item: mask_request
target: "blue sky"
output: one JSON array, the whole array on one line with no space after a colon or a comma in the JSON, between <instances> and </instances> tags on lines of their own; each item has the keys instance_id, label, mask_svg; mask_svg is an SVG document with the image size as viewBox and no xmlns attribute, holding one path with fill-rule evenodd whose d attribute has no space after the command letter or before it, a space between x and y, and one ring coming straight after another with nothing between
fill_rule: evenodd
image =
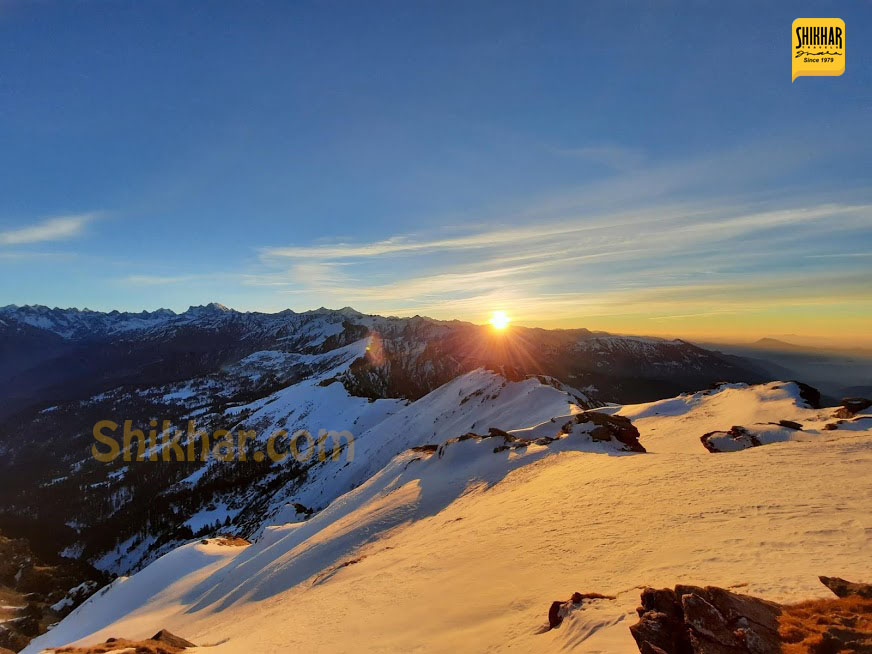
<instances>
[{"instance_id":1,"label":"blue sky","mask_svg":"<svg viewBox=\"0 0 872 654\"><path fill-rule=\"evenodd\" d=\"M872 73L872 8L865 3L366 2L6 2L0 5L0 302L131 310L185 307L215 300L242 310L354 306L362 311L484 321L491 310L506 309L519 323L698 336L754 336L790 332L862 341L872 318ZM846 73L840 77L800 78L790 83L790 25L797 16L838 16L846 21Z\"/></svg>"}]
</instances>

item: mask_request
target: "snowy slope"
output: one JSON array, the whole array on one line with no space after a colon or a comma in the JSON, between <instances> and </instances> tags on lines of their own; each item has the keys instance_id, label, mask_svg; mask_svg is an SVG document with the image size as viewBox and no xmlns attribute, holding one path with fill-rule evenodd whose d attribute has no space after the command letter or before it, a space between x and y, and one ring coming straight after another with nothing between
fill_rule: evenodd
<instances>
[{"instance_id":1,"label":"snowy slope","mask_svg":"<svg viewBox=\"0 0 872 654\"><path fill-rule=\"evenodd\" d=\"M576 433L545 445L494 452L502 437L449 441L437 449L411 450L396 456L379 472L306 522L269 527L259 541L205 572L157 562L83 607L25 650L31 652L77 639L92 643L108 636L145 637L163 626L206 647L194 650L216 654L358 651L571 651L623 654L637 651L627 628L634 620L640 585L670 586L676 583L738 585L746 592L783 602L828 594L815 575L828 574L861 579L872 578L870 506L872 502L872 416L868 411L824 433L733 453L711 454L699 445L700 430L783 419L831 421L834 410L802 408L789 384L746 388L728 388L666 402L620 409L645 428L643 441L654 453L623 456ZM610 593L618 599L598 601L570 615L559 628L540 634L551 600L567 598L573 591ZM118 594L127 585L129 593L136 603ZM528 426L549 422L529 419Z\"/></svg>"},{"instance_id":2,"label":"snowy slope","mask_svg":"<svg viewBox=\"0 0 872 654\"><path fill-rule=\"evenodd\" d=\"M243 547L221 545L215 538L205 543L197 542L182 546L165 555L134 576L117 578L70 613L66 621L55 630L56 636L72 641L100 629L108 623L117 620L127 620L132 612L145 610L149 615L146 622L150 621L164 613L171 614L176 610L180 590L187 588L189 584L208 579L244 551Z\"/></svg>"},{"instance_id":3,"label":"snowy slope","mask_svg":"<svg viewBox=\"0 0 872 654\"><path fill-rule=\"evenodd\" d=\"M705 452L700 437L705 433L730 429L734 425L739 425L770 436L769 441L782 440L804 440L820 437L826 424L833 422L833 409L812 409L800 395L800 390L795 382L772 382L768 384L749 386L745 384L724 384L712 390L682 395L678 397L649 403L623 406L616 412L631 419L639 431L641 440L648 451L678 453ZM803 430L795 430L770 424L787 420L802 424Z\"/></svg>"},{"instance_id":4,"label":"snowy slope","mask_svg":"<svg viewBox=\"0 0 872 654\"><path fill-rule=\"evenodd\" d=\"M586 399L582 394L553 380L547 385L535 377L519 382L510 382L496 373L479 369L457 378L371 426L359 421L356 427L353 459L342 465L328 459L312 468L305 486L278 497L277 507L269 522L278 524L296 519L295 509L283 502L296 502L308 507L323 507L340 495L359 485L387 465L391 458L409 448L427 444L439 444L452 437L469 432L486 433L491 427L506 430L533 425L557 415L573 414L588 406L577 404ZM339 383L326 387L338 393L346 392ZM378 399L374 404L391 402Z\"/></svg>"}]
</instances>

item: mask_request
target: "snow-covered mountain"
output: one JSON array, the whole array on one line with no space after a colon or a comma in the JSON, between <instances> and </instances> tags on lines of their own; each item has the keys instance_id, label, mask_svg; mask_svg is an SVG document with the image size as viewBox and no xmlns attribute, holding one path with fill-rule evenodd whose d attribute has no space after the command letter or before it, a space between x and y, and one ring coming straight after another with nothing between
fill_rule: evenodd
<instances>
[{"instance_id":1,"label":"snow-covered mountain","mask_svg":"<svg viewBox=\"0 0 872 654\"><path fill-rule=\"evenodd\" d=\"M465 322L365 315L351 309L245 314L214 303L177 314L167 310L138 314L23 307L0 308L0 529L38 544L42 553L74 558L93 568L86 578L137 572L192 540L227 535L262 541L273 531L269 525L332 520L339 502L381 477L385 494L393 482L419 470L410 461L432 461L433 474L406 483L438 487L434 479L460 463L436 463L468 450L476 462L463 470L512 462L506 473L553 454L571 452L640 453L627 402L661 402L665 396L712 387L723 380L739 384L762 381L761 372L743 360L700 348L684 341L613 335L585 330L541 330L514 326L503 333ZM160 444L166 419L170 435L191 425L193 450L210 456L148 463L119 457L108 463L94 459L94 424L107 420L122 425L156 433L143 455L160 459L173 448ZM273 433L293 434L301 430L327 442L338 458L273 461L267 457ZM710 449L732 449L791 437L782 426L755 430L753 437L729 432L734 423L711 428ZM230 461L214 456L215 436L206 447L202 434L213 435L219 430L253 435L232 444ZM460 499L466 491L452 487L448 499ZM472 489L478 482L461 476L459 483ZM708 452L697 434L695 448Z\"/></svg>"},{"instance_id":2,"label":"snow-covered mountain","mask_svg":"<svg viewBox=\"0 0 872 654\"><path fill-rule=\"evenodd\" d=\"M385 439L397 453L383 458L378 471L315 476L308 497L323 497L324 487L350 488L305 521L281 512L268 517L261 536L248 546L207 539L181 545L130 577L118 578L24 650L29 653L72 642L94 643L111 636L138 639L165 627L217 654L292 651L569 651L626 654L638 651L627 627L635 621L640 585L715 584L782 602L827 595L816 575L871 578L869 507L872 491L872 410L859 402L842 407L816 408L813 389L788 381L755 386L731 384L641 405L613 405L585 412L568 390L532 379L512 383L482 369L459 379L414 403L384 411ZM735 451L715 453L704 446L703 435L739 425L753 431L789 422L788 436ZM614 597L586 603L551 631L543 627L550 602L576 590ZM501 417L507 430L442 439L503 404L484 424ZM415 421L404 417L417 404L437 428L406 438ZM632 423L647 453L633 451L613 436ZM484 413L459 410L477 398L484 406ZM451 408L454 397L471 398ZM528 415L528 407L545 407Z\"/></svg>"},{"instance_id":3,"label":"snow-covered mountain","mask_svg":"<svg viewBox=\"0 0 872 654\"><path fill-rule=\"evenodd\" d=\"M718 381L766 381L767 374L748 361L706 350L686 342L607 335L586 330L543 330L512 326L509 339L485 327L457 321L439 321L421 317L401 318L364 315L348 307L338 310L321 309L299 313L288 310L276 313L239 312L214 303L177 314L165 309L139 314L11 305L0 309L0 419L29 408L78 399L124 385L152 386L213 374L260 350L315 355L370 337L372 349L339 380L355 395L417 399L460 374L482 367L501 370L511 375L541 374L555 377L578 388L595 387L610 401L644 401L703 387Z\"/></svg>"}]
</instances>

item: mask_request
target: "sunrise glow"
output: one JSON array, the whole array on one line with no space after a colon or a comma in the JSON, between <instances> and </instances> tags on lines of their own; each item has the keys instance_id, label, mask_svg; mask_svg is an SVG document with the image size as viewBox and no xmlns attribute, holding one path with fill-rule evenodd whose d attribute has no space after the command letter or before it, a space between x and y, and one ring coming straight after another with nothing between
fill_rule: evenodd
<instances>
[{"instance_id":1,"label":"sunrise glow","mask_svg":"<svg viewBox=\"0 0 872 654\"><path fill-rule=\"evenodd\" d=\"M494 311L489 321L489 322L495 329L499 330L503 330L509 325L510 319L507 315L505 311Z\"/></svg>"}]
</instances>

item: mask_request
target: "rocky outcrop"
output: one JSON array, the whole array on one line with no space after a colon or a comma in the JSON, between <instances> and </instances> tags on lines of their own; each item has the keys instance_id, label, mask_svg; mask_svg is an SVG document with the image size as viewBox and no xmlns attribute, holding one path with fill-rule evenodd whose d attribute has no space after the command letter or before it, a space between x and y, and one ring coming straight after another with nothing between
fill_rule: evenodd
<instances>
[{"instance_id":1,"label":"rocky outcrop","mask_svg":"<svg viewBox=\"0 0 872 654\"><path fill-rule=\"evenodd\" d=\"M181 648L196 647L196 645L185 639L175 635L164 628L151 637L151 640L163 643L172 647Z\"/></svg>"},{"instance_id":2,"label":"rocky outcrop","mask_svg":"<svg viewBox=\"0 0 872 654\"><path fill-rule=\"evenodd\" d=\"M602 442L614 440L621 444L623 450L642 453L647 452L639 441L639 431L632 423L630 419L619 415L613 415L592 411L585 411L574 416L572 421L563 426L563 432L572 433L572 423L580 425L590 425L588 432L592 440Z\"/></svg>"},{"instance_id":3,"label":"rocky outcrop","mask_svg":"<svg viewBox=\"0 0 872 654\"><path fill-rule=\"evenodd\" d=\"M740 450L760 446L761 443L757 436L744 427L736 425L731 427L729 431L715 431L704 434L700 439L704 447L709 451L714 453Z\"/></svg>"},{"instance_id":4,"label":"rocky outcrop","mask_svg":"<svg viewBox=\"0 0 872 654\"><path fill-rule=\"evenodd\" d=\"M841 598L856 596L868 599L872 599L872 584L851 582L838 577L833 577L819 576L820 581L831 590L837 596Z\"/></svg>"},{"instance_id":5,"label":"rocky outcrop","mask_svg":"<svg viewBox=\"0 0 872 654\"><path fill-rule=\"evenodd\" d=\"M709 432L700 437L701 442L705 448L711 452L733 452L769 444L791 440L795 437L795 432L803 430L803 424L791 420L783 419L777 422L755 423L751 428L736 424L726 431L715 431Z\"/></svg>"},{"instance_id":6,"label":"rocky outcrop","mask_svg":"<svg viewBox=\"0 0 872 654\"><path fill-rule=\"evenodd\" d=\"M798 386L800 397L808 404L810 408L821 408L821 394L819 390L807 384L797 381L793 381Z\"/></svg>"},{"instance_id":7,"label":"rocky outcrop","mask_svg":"<svg viewBox=\"0 0 872 654\"><path fill-rule=\"evenodd\" d=\"M642 654L835 654L872 654L872 585L849 582L839 578L820 577L821 581L839 595L838 599L808 601L790 605L782 605L715 587L677 586L673 589L645 589L641 595L642 605L637 609L640 620L629 628Z\"/></svg>"},{"instance_id":8,"label":"rocky outcrop","mask_svg":"<svg viewBox=\"0 0 872 654\"><path fill-rule=\"evenodd\" d=\"M833 414L835 418L850 419L858 413L872 406L872 400L860 397L852 397L848 398L843 398L840 403L840 407Z\"/></svg>"},{"instance_id":9,"label":"rocky outcrop","mask_svg":"<svg viewBox=\"0 0 872 654\"><path fill-rule=\"evenodd\" d=\"M630 630L641 652L662 652L666 654L762 654L780 651L778 628L778 620L781 610L780 605L757 598L742 595L716 587L679 586L674 589L645 589L642 594L642 606L637 610L641 619Z\"/></svg>"}]
</instances>

